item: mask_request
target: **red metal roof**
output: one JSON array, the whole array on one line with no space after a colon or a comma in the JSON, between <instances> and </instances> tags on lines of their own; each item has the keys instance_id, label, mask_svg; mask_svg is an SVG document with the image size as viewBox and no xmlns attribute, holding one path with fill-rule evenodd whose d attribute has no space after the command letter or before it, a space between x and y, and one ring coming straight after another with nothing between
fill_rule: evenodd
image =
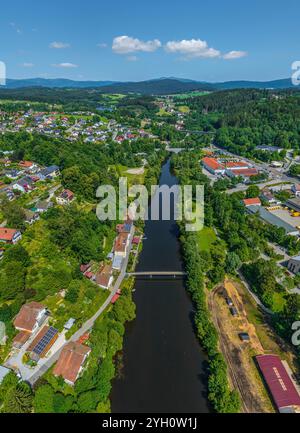
<instances>
[{"instance_id":1,"label":"red metal roof","mask_svg":"<svg viewBox=\"0 0 300 433\"><path fill-rule=\"evenodd\" d=\"M203 163L207 166L214 170L219 169L221 169L225 167L219 163L215 158L205 157L202 160Z\"/></svg>"},{"instance_id":2,"label":"red metal roof","mask_svg":"<svg viewBox=\"0 0 300 433\"><path fill-rule=\"evenodd\" d=\"M261 202L259 198L250 198L248 199L244 199L243 201L245 205L245 206L256 205L261 205Z\"/></svg>"},{"instance_id":3,"label":"red metal roof","mask_svg":"<svg viewBox=\"0 0 300 433\"><path fill-rule=\"evenodd\" d=\"M285 407L296 406L300 406L300 396L284 365L281 360L277 355L261 355L256 357L258 364L268 386L278 410Z\"/></svg>"},{"instance_id":4,"label":"red metal roof","mask_svg":"<svg viewBox=\"0 0 300 433\"><path fill-rule=\"evenodd\" d=\"M112 299L111 303L114 304L115 304L120 297L120 294L117 293Z\"/></svg>"}]
</instances>

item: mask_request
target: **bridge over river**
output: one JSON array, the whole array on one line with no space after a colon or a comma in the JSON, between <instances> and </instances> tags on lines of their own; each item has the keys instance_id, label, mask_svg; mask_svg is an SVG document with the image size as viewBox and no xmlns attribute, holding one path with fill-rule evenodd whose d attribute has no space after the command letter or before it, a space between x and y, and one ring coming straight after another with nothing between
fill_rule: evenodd
<instances>
[{"instance_id":1,"label":"bridge over river","mask_svg":"<svg viewBox=\"0 0 300 433\"><path fill-rule=\"evenodd\" d=\"M145 276L145 277L149 276L150 278L158 276L159 277L168 277L168 276L176 278L176 277L180 277L188 275L184 272L178 271L140 271L142 272L137 272L127 273L126 275L129 277L137 277L141 276L141 277Z\"/></svg>"}]
</instances>

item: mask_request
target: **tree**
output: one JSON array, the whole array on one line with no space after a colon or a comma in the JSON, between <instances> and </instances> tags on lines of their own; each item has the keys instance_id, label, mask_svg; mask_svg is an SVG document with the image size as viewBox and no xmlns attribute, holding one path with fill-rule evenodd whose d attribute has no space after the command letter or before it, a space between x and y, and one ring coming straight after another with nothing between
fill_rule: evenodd
<instances>
[{"instance_id":1,"label":"tree","mask_svg":"<svg viewBox=\"0 0 300 433\"><path fill-rule=\"evenodd\" d=\"M14 386L9 389L5 396L3 403L3 411L6 413L28 413L32 412L32 405L33 397L32 392L28 384L22 382Z\"/></svg>"},{"instance_id":2,"label":"tree","mask_svg":"<svg viewBox=\"0 0 300 433\"><path fill-rule=\"evenodd\" d=\"M45 385L39 386L35 393L34 402L33 401L34 411L36 413L53 413L54 411L54 392L51 386L47 384L48 385Z\"/></svg>"},{"instance_id":3,"label":"tree","mask_svg":"<svg viewBox=\"0 0 300 433\"><path fill-rule=\"evenodd\" d=\"M259 196L260 192L260 190L258 186L254 185L250 185L247 190L246 193L246 197L249 198L255 198Z\"/></svg>"},{"instance_id":4,"label":"tree","mask_svg":"<svg viewBox=\"0 0 300 433\"><path fill-rule=\"evenodd\" d=\"M226 272L233 274L241 267L242 263L238 255L234 252L230 252L227 254L226 261Z\"/></svg>"}]
</instances>

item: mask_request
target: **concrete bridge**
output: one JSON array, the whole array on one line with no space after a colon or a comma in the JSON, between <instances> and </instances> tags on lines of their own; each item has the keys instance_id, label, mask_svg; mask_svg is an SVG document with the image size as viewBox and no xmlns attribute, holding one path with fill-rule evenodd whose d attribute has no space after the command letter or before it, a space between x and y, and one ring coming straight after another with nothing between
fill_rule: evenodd
<instances>
[{"instance_id":1,"label":"concrete bridge","mask_svg":"<svg viewBox=\"0 0 300 433\"><path fill-rule=\"evenodd\" d=\"M142 272L137 272L127 273L126 275L129 277L139 277L139 276L143 277L143 276L152 278L157 276L160 277L174 277L174 278L178 277L182 277L188 275L184 272L180 271L144 271Z\"/></svg>"}]
</instances>

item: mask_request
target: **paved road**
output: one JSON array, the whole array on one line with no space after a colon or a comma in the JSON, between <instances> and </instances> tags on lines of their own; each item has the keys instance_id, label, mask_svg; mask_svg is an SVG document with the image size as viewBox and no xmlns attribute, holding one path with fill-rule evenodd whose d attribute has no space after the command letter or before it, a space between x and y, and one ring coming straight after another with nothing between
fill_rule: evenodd
<instances>
[{"instance_id":1,"label":"paved road","mask_svg":"<svg viewBox=\"0 0 300 433\"><path fill-rule=\"evenodd\" d=\"M91 330L96 320L97 320L110 304L113 298L117 293L121 285L126 274L132 243L133 238L135 229L133 227L130 238L130 242L128 250L128 254L124 260L121 271L111 292L109 296L104 303L100 308L95 314L95 315L88 320L71 338L68 342L72 341L76 341L82 336ZM63 346L50 357L44 365L27 380L31 385L34 385L40 377L44 375L53 365L57 361L64 346Z\"/></svg>"},{"instance_id":2,"label":"paved road","mask_svg":"<svg viewBox=\"0 0 300 433\"><path fill-rule=\"evenodd\" d=\"M270 315L273 315L274 313L264 305L258 297L252 291L250 286L246 280L241 272L242 271L238 271L239 276L241 280L244 284L247 290L254 300L259 307L266 313Z\"/></svg>"}]
</instances>

